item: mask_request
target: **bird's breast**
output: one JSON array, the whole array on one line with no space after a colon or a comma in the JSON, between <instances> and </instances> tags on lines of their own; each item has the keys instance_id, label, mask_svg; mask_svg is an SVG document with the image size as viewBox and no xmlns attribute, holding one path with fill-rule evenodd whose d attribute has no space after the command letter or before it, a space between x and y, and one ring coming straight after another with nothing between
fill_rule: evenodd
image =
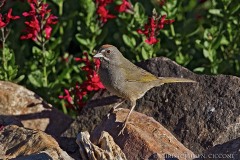
<instances>
[{"instance_id":1,"label":"bird's breast","mask_svg":"<svg viewBox=\"0 0 240 160\"><path fill-rule=\"evenodd\" d=\"M124 81L123 74L116 66L106 65L104 66L99 68L99 74L101 81L106 88L108 90L114 94L118 96L122 97L122 92L120 91L124 89Z\"/></svg>"}]
</instances>

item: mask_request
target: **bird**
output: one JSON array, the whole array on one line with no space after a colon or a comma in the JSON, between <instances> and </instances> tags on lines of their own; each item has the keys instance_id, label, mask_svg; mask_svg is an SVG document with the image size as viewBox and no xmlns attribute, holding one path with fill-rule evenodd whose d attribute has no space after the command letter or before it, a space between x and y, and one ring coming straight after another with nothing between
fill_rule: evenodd
<instances>
[{"instance_id":1,"label":"bird","mask_svg":"<svg viewBox=\"0 0 240 160\"><path fill-rule=\"evenodd\" d=\"M158 77L147 71L137 66L123 56L121 52L115 46L108 44L104 44L96 51L95 49L95 55L92 57L100 60L100 65L98 69L98 74L102 83L106 89L118 97L122 98L122 101L114 107L114 109L121 105L126 100L130 101L131 108L124 121L123 126L118 135L123 134L123 133L130 116L136 105L136 101L145 95L147 91L154 87L160 86L165 83L188 82L197 82L189 79L182 78L170 77Z\"/></svg>"}]
</instances>

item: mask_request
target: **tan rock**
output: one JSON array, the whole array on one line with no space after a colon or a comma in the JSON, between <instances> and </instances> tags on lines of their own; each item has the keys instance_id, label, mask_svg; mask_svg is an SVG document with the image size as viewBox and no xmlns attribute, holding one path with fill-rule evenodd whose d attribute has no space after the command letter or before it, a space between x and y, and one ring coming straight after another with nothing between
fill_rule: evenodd
<instances>
[{"instance_id":1,"label":"tan rock","mask_svg":"<svg viewBox=\"0 0 240 160\"><path fill-rule=\"evenodd\" d=\"M9 159L19 157L38 156L44 156L44 155L53 159L72 160L72 158L65 152L61 149L55 139L45 133L41 131L34 130L28 129L14 125L8 125L3 128L0 132L0 159Z\"/></svg>"},{"instance_id":2,"label":"tan rock","mask_svg":"<svg viewBox=\"0 0 240 160\"><path fill-rule=\"evenodd\" d=\"M87 132L82 132L78 134L77 139L76 141L79 146L79 149L81 156L82 159L91 160L127 160L125 156L125 155L120 148L114 141L112 137L106 132L102 132L101 136L98 140L96 144L94 144L89 140L90 136L88 132L86 131Z\"/></svg>"},{"instance_id":3,"label":"tan rock","mask_svg":"<svg viewBox=\"0 0 240 160\"><path fill-rule=\"evenodd\" d=\"M106 118L100 125L96 127L91 136L91 141L96 142L100 136L101 132L104 131L108 132L113 137L115 141L121 148L125 154L127 158L132 160L137 159L147 159L156 155L161 159L170 158L178 158L179 160L183 160L192 159L196 157L193 152L188 149L181 144L171 133L160 124L152 118L145 115L137 112L133 112L130 117L129 122L126 127L124 131L124 135L117 136L122 127L122 123L125 119L129 110L127 109L118 109L118 110L110 114L109 118Z\"/></svg>"},{"instance_id":4,"label":"tan rock","mask_svg":"<svg viewBox=\"0 0 240 160\"><path fill-rule=\"evenodd\" d=\"M54 108L40 97L33 92L23 87L13 83L4 81L0 81L0 114L6 116L11 116L21 120L21 122L26 128L37 129L44 131L49 134L53 135L57 137L61 135L69 126L72 121L72 119L66 115ZM62 127L55 127L60 126Z\"/></svg>"}]
</instances>

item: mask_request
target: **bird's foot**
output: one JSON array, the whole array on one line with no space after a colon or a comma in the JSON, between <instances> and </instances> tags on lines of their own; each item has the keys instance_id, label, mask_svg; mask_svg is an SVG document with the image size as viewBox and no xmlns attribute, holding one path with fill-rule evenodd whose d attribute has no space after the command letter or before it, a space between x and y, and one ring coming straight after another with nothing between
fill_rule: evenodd
<instances>
[{"instance_id":1,"label":"bird's foot","mask_svg":"<svg viewBox=\"0 0 240 160\"><path fill-rule=\"evenodd\" d=\"M118 108L116 109L113 107L114 108L110 108L112 109L108 112L107 117L109 120L111 113L112 113L120 109L121 109L123 108Z\"/></svg>"},{"instance_id":2,"label":"bird's foot","mask_svg":"<svg viewBox=\"0 0 240 160\"><path fill-rule=\"evenodd\" d=\"M109 118L111 113L112 113L118 110L120 108L116 108L118 107L126 100L122 100L122 101L118 103L114 106L113 106L107 115L108 120Z\"/></svg>"},{"instance_id":3,"label":"bird's foot","mask_svg":"<svg viewBox=\"0 0 240 160\"><path fill-rule=\"evenodd\" d=\"M123 124L123 126L119 133L118 132L118 136L122 135L120 134L124 135L124 130L126 127L126 120Z\"/></svg>"}]
</instances>

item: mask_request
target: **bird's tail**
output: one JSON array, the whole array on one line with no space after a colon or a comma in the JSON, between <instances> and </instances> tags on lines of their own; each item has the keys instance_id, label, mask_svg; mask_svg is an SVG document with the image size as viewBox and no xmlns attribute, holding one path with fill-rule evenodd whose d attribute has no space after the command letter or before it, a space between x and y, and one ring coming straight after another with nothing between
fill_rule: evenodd
<instances>
[{"instance_id":1,"label":"bird's tail","mask_svg":"<svg viewBox=\"0 0 240 160\"><path fill-rule=\"evenodd\" d=\"M182 78L168 77L158 77L160 83L179 83L183 82L188 83L186 82L192 83L196 83L196 81L188 79Z\"/></svg>"}]
</instances>

